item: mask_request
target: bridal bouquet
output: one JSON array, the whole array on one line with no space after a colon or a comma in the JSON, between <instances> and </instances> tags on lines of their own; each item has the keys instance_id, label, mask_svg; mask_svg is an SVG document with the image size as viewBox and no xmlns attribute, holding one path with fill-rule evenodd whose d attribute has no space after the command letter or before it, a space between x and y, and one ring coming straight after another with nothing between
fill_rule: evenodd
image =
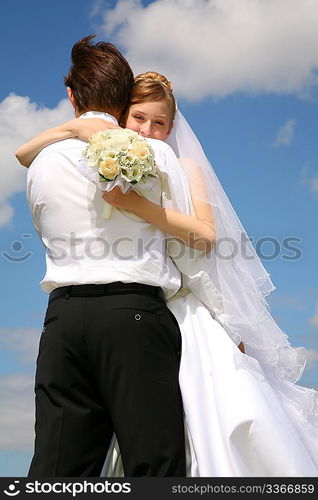
<instances>
[{"instance_id":1,"label":"bridal bouquet","mask_svg":"<svg viewBox=\"0 0 318 500\"><path fill-rule=\"evenodd\" d=\"M137 133L128 129L110 129L110 130L98 132L94 134L89 138L88 145L83 152L83 158L80 165L80 169L84 175L96 184L104 191L109 191L119 185L125 194L134 185L140 183L145 183L149 177L157 178L157 170L154 155L154 151L145 139ZM112 206L105 202L105 207L103 215L104 218L109 218Z\"/></svg>"}]
</instances>

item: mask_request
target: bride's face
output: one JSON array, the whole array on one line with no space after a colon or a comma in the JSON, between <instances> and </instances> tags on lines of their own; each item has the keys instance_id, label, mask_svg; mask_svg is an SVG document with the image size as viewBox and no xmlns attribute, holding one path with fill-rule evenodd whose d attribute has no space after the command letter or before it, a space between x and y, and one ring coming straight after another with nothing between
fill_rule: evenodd
<instances>
[{"instance_id":1,"label":"bride's face","mask_svg":"<svg viewBox=\"0 0 318 500\"><path fill-rule=\"evenodd\" d=\"M170 133L172 128L169 106L167 101L152 101L150 102L145 102L131 105L129 111L125 126L128 128L137 132L141 135L145 137L157 139L164 141Z\"/></svg>"}]
</instances>

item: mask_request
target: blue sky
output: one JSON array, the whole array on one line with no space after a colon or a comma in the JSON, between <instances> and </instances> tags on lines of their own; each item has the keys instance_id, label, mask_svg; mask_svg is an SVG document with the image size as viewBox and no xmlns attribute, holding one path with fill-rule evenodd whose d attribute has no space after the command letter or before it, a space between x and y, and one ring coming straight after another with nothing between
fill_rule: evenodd
<instances>
[{"instance_id":1,"label":"blue sky","mask_svg":"<svg viewBox=\"0 0 318 500\"><path fill-rule=\"evenodd\" d=\"M121 48L137 72L153 69L164 72L173 82L178 104L198 136L245 228L255 242L261 238L274 238L281 244L286 237L297 238L301 258L289 261L283 256L291 254L280 247L278 258L263 260L277 289L269 299L274 317L289 336L293 345L307 347L310 362L302 380L303 385L318 387L318 353L317 210L318 206L317 93L317 35L309 27L310 19L318 19L318 10L305 0L300 13L294 12L301 31L303 23L310 37L302 44L303 37L294 34L292 20L285 16L285 27L278 22L287 7L286 0L277 0L268 14L278 20L268 27L263 10L248 16L248 2L242 0L240 13L226 10L216 19L204 0L193 2L180 1L126 2L96 2L87 0L23 1L1 0L0 48L2 65L0 95L0 146L1 150L0 215L0 269L2 282L0 308L0 393L5 405L0 415L0 475L25 475L31 455L32 409L30 402L37 343L47 300L39 286L45 267L43 248L33 227L24 192L25 174L14 159L13 151L22 142L45 127L62 122L71 112L66 103L59 104L65 97L63 78L70 63L70 50L74 42L88 34L97 33L99 39L110 40ZM197 46L186 28L187 17L203 25L204 46ZM253 43L247 42L235 22L249 24ZM272 245L268 243L262 247L264 255L272 253ZM218 21L228 42L219 38ZM169 22L169 34L162 24L165 19ZM241 47L239 55L232 56L236 46ZM254 14L259 28L253 32ZM180 9L180 22L173 9ZM264 0L258 0L259 8L264 7ZM244 50L245 42L250 50Z\"/></svg>"}]
</instances>

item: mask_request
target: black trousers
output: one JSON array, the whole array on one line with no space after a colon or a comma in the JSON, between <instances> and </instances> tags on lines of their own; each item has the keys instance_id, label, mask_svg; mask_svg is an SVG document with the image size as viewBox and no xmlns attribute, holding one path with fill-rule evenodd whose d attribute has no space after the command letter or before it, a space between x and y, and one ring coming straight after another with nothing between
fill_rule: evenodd
<instances>
[{"instance_id":1,"label":"black trousers","mask_svg":"<svg viewBox=\"0 0 318 500\"><path fill-rule=\"evenodd\" d=\"M99 477L113 432L116 433L121 453L125 476L161 476L186 477L183 409L178 377L181 349L181 336L177 321L164 302L158 298L138 293L115 295L58 298L49 303L39 347L35 384L36 402L35 449L28 477Z\"/></svg>"}]
</instances>

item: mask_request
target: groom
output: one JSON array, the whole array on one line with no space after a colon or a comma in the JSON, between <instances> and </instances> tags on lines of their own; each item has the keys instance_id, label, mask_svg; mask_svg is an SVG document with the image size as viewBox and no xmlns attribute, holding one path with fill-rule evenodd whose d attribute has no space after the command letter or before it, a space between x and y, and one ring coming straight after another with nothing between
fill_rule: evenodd
<instances>
[{"instance_id":1,"label":"groom","mask_svg":"<svg viewBox=\"0 0 318 500\"><path fill-rule=\"evenodd\" d=\"M178 382L181 342L181 335L177 322L167 307L164 297L173 295L180 286L180 273L165 253L164 233L154 226L122 210L113 209L109 220L102 219L103 205L102 194L76 168L86 143L77 139L67 139L45 148L32 163L28 174L27 195L35 227L46 248L46 273L41 285L50 295L39 347L35 385L36 400L35 449L28 477L83 476L99 476L113 433L117 436L122 458L125 476L186 476L182 398ZM72 49L72 65L65 81L76 116L85 117L97 116L117 123L126 104L134 76L126 60L114 46L108 43L93 44L91 35L77 42ZM172 166L177 160L162 142L153 141L157 162L164 161ZM160 204L160 185L156 195Z\"/></svg>"}]
</instances>

